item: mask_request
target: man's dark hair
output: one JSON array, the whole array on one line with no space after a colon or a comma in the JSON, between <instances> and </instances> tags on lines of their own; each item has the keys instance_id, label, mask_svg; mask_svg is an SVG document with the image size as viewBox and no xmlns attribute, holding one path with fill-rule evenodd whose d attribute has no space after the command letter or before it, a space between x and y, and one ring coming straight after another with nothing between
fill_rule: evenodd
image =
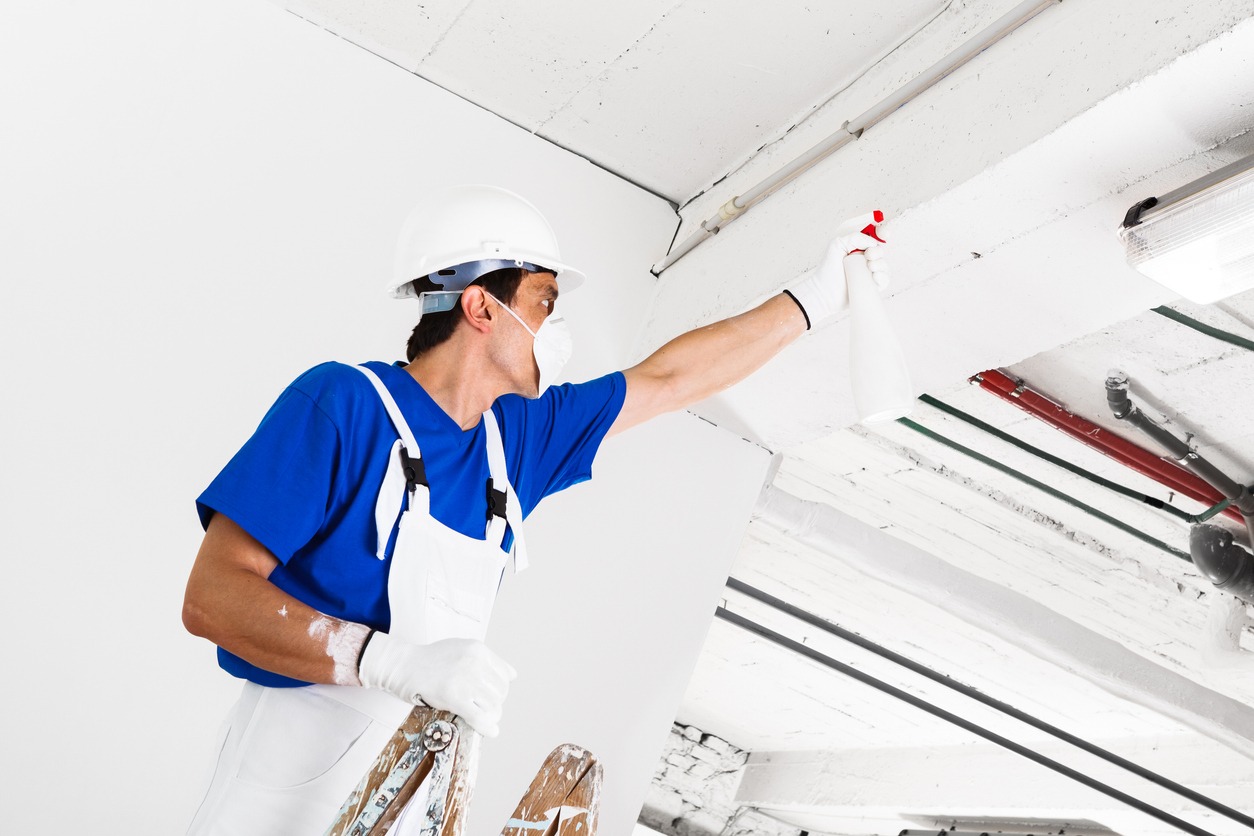
<instances>
[{"instance_id":1,"label":"man's dark hair","mask_svg":"<svg viewBox=\"0 0 1254 836\"><path fill-rule=\"evenodd\" d=\"M411 362L420 355L451 338L461 317L460 304L450 310L424 314L410 336L407 347L407 359ZM512 304L525 272L521 267L507 267L487 273L470 284L481 286L504 304ZM443 289L441 284L431 281L429 277L423 277L411 283L418 293Z\"/></svg>"}]
</instances>

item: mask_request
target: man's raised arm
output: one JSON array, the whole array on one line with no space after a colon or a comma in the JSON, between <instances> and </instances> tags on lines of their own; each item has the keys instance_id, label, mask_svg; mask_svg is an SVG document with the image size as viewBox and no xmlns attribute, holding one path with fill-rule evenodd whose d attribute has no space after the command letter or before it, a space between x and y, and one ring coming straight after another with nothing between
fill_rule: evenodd
<instances>
[{"instance_id":1,"label":"man's raised arm","mask_svg":"<svg viewBox=\"0 0 1254 836\"><path fill-rule=\"evenodd\" d=\"M816 271L793 286L745 313L696 329L672 339L639 364L625 371L627 390L623 408L608 434L615 434L664 413L678 410L725 390L753 373L805 332L848 308L848 300L842 261L847 252L864 251L869 268L882 287L887 280L887 268L874 225L884 218L877 212L855 220L849 229L838 231Z\"/></svg>"},{"instance_id":2,"label":"man's raised arm","mask_svg":"<svg viewBox=\"0 0 1254 836\"><path fill-rule=\"evenodd\" d=\"M759 368L807 330L806 319L796 301L781 293L747 312L685 333L668 342L639 364L623 372L628 386L623 408L608 434L612 435L664 413L681 409L730 387Z\"/></svg>"}]
</instances>

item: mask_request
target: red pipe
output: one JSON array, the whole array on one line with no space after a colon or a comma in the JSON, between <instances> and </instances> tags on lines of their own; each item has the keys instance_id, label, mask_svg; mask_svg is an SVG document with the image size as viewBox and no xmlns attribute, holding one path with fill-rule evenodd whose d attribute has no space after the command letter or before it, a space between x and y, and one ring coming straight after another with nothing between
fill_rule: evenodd
<instances>
[{"instance_id":1,"label":"red pipe","mask_svg":"<svg viewBox=\"0 0 1254 836\"><path fill-rule=\"evenodd\" d=\"M1199 497L1217 496L1212 505L1223 499L1217 490L1190 472L1138 446L1075 414L1026 385L996 370L989 370L971 379L987 390L1129 467L1176 491L1201 501L1207 501Z\"/></svg>"},{"instance_id":2,"label":"red pipe","mask_svg":"<svg viewBox=\"0 0 1254 836\"><path fill-rule=\"evenodd\" d=\"M1191 499L1210 506L1217 504L1225 498L1218 490L1189 471L1075 414L1036 391L997 370L988 370L972 377L970 381L1124 465ZM1234 506L1222 512L1243 524L1245 519Z\"/></svg>"}]
</instances>

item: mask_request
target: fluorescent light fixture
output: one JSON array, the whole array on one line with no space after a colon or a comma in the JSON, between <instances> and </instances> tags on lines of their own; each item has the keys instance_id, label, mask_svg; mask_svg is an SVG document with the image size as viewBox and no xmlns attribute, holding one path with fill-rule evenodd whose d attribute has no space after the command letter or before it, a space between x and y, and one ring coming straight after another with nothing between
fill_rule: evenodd
<instances>
[{"instance_id":1,"label":"fluorescent light fixture","mask_svg":"<svg viewBox=\"0 0 1254 836\"><path fill-rule=\"evenodd\" d=\"M1158 198L1150 198L1130 208L1120 231L1130 266L1194 303L1210 303L1254 287L1254 156L1247 157Z\"/></svg>"}]
</instances>

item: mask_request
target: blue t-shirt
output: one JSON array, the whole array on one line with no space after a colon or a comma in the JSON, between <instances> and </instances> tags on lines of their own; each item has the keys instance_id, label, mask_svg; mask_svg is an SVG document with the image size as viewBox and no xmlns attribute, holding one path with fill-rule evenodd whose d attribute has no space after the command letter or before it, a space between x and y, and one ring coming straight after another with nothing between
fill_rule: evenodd
<instances>
[{"instance_id":1,"label":"blue t-shirt","mask_svg":"<svg viewBox=\"0 0 1254 836\"><path fill-rule=\"evenodd\" d=\"M370 381L358 369L339 363L323 363L300 376L280 396L250 438L196 501L205 528L216 511L228 516L276 556L279 562L269 580L297 599L330 616L387 631L390 621L386 583L397 529L393 527L385 560L376 559L375 504L397 433ZM617 372L589 382L551 387L537 400L507 394L492 405L500 427L509 477L526 516L544 497L590 478L594 454L622 407L626 389L624 376ZM420 447L430 488L432 515L443 524L472 538L484 540L489 472L484 424L464 432L399 364L365 363L384 382L409 424ZM219 647L219 665L232 674L273 688L307 684L260 669Z\"/></svg>"}]
</instances>

